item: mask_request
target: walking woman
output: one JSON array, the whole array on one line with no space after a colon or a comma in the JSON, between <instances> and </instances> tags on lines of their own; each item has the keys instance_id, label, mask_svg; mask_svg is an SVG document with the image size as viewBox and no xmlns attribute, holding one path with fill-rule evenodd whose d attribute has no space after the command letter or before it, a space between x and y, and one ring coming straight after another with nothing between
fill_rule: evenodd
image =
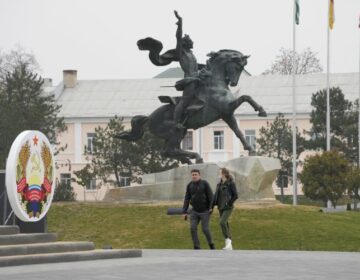
<instances>
[{"instance_id":1,"label":"walking woman","mask_svg":"<svg viewBox=\"0 0 360 280\"><path fill-rule=\"evenodd\" d=\"M225 245L224 250L232 250L232 245L230 229L229 225L228 220L233 210L233 205L235 201L238 197L236 186L231 175L230 176L229 170L225 168L221 168L220 171L221 180L217 185L212 205L212 210L217 204L220 215L220 219L219 224L221 228L223 235L225 239Z\"/></svg>"}]
</instances>

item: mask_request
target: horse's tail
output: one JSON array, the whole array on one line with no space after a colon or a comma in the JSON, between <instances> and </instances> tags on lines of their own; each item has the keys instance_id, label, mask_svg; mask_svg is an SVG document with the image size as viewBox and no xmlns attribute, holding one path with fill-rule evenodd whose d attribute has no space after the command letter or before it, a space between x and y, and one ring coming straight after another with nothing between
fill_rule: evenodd
<instances>
[{"instance_id":1,"label":"horse's tail","mask_svg":"<svg viewBox=\"0 0 360 280\"><path fill-rule=\"evenodd\" d=\"M115 136L116 138L125 140L130 141L135 141L143 137L145 126L148 120L147 116L139 115L135 116L134 116L131 120L131 129L132 130L123 132Z\"/></svg>"}]
</instances>

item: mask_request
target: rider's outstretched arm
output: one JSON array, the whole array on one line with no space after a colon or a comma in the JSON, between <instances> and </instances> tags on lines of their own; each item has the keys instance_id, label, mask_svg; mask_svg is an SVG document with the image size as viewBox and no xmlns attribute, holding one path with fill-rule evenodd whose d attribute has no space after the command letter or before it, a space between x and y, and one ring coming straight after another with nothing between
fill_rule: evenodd
<instances>
[{"instance_id":1,"label":"rider's outstretched arm","mask_svg":"<svg viewBox=\"0 0 360 280\"><path fill-rule=\"evenodd\" d=\"M178 25L176 33L177 43L176 50L178 57L180 57L182 52L182 19L179 15L177 11L174 11L175 15L178 20L176 23Z\"/></svg>"}]
</instances>

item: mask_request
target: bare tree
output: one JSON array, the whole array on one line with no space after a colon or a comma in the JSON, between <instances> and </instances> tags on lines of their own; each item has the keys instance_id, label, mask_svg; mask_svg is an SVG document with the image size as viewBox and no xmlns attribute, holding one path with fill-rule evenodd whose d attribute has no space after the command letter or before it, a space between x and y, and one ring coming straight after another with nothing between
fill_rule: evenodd
<instances>
[{"instance_id":1,"label":"bare tree","mask_svg":"<svg viewBox=\"0 0 360 280\"><path fill-rule=\"evenodd\" d=\"M28 51L23 47L18 44L15 48L7 52L5 52L0 49L0 81L3 81L8 73L14 72L16 67L20 65L25 65L29 71L36 73L40 72L40 67L33 53Z\"/></svg>"},{"instance_id":2,"label":"bare tree","mask_svg":"<svg viewBox=\"0 0 360 280\"><path fill-rule=\"evenodd\" d=\"M305 50L300 53L295 52L295 74L305 74L321 72L324 70L320 64L320 60L316 57L317 53L313 52L310 48L306 48ZM280 50L280 54L276 56L276 58L271 67L263 72L263 75L274 74L287 75L291 75L293 70L293 50L281 48Z\"/></svg>"}]
</instances>

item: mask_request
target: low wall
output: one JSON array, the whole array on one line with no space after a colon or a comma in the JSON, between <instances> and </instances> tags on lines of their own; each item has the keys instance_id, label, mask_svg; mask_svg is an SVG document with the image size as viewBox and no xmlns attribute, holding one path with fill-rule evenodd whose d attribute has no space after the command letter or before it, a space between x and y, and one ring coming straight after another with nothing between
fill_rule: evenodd
<instances>
[{"instance_id":1,"label":"low wall","mask_svg":"<svg viewBox=\"0 0 360 280\"><path fill-rule=\"evenodd\" d=\"M183 166L162 172L143 175L143 184L135 186L124 187L108 190L103 201L118 201L129 202L182 200L184 196L186 186L191 179L190 173L193 168L200 169L201 178L207 180L214 191L219 178L219 168L224 167L228 168L235 179L240 201L269 200L275 200L272 184L275 179L280 168L280 160L273 158L253 156L253 157L241 157L225 162L196 164Z\"/></svg>"}]
</instances>

